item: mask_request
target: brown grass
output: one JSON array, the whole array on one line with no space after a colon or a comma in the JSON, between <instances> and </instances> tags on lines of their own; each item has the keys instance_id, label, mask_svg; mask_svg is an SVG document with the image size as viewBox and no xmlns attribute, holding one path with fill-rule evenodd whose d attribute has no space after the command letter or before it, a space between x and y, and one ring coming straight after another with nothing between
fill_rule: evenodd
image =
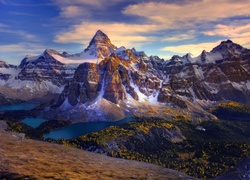
<instances>
[{"instance_id":1,"label":"brown grass","mask_svg":"<svg viewBox=\"0 0 250 180\"><path fill-rule=\"evenodd\" d=\"M97 179L104 180L117 179L121 180L134 179L187 179L188 176L181 173L158 166L144 163L113 158L73 148L33 140L25 139L21 140L18 136L18 134L7 132L0 129L0 135L1 139L0 144L0 179L10 176L13 178L28 177L31 179L74 179L72 180L81 179L90 179L92 180Z\"/></svg>"}]
</instances>

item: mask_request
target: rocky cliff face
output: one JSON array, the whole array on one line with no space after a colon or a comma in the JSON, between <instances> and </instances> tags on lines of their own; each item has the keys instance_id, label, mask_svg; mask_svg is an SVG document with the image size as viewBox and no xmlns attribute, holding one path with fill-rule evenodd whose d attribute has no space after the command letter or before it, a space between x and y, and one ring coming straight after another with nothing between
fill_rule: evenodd
<instances>
[{"instance_id":1,"label":"rocky cliff face","mask_svg":"<svg viewBox=\"0 0 250 180\"><path fill-rule=\"evenodd\" d=\"M238 164L232 169L228 171L224 174L221 175L214 179L217 180L224 180L231 179L246 180L250 179L250 158L248 157L246 157L239 161Z\"/></svg>"},{"instance_id":2,"label":"rocky cliff face","mask_svg":"<svg viewBox=\"0 0 250 180\"><path fill-rule=\"evenodd\" d=\"M59 98L59 99L55 105L56 106L61 105L65 100L67 98L70 105L74 106L78 103L82 103L83 104L89 101L93 101L98 95L99 90L100 92L101 86L101 76L99 73L97 64L87 63L86 63L79 65L79 66L76 70L73 78L70 85L65 86L65 88Z\"/></svg>"},{"instance_id":3,"label":"rocky cliff face","mask_svg":"<svg viewBox=\"0 0 250 180\"><path fill-rule=\"evenodd\" d=\"M1 81L5 81L9 80L15 71L19 71L18 70L17 66L11 65L7 63L4 61L0 60L0 81L3 80Z\"/></svg>"}]
</instances>

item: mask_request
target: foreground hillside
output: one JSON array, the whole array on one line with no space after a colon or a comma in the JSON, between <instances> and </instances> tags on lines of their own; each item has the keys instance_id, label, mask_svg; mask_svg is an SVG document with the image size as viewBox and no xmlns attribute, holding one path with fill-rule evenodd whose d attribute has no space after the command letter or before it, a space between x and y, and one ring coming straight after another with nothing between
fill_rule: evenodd
<instances>
[{"instance_id":1,"label":"foreground hillside","mask_svg":"<svg viewBox=\"0 0 250 180\"><path fill-rule=\"evenodd\" d=\"M3 131L3 125L0 125L0 135L1 139L0 144L0 151L1 155L0 160L0 179L76 179L153 179L195 179L176 171L149 164L113 158L89 152L74 148L67 147L55 144L41 142L28 139L23 139L21 134L14 133ZM0 120L0 124L4 123Z\"/></svg>"},{"instance_id":2,"label":"foreground hillside","mask_svg":"<svg viewBox=\"0 0 250 180\"><path fill-rule=\"evenodd\" d=\"M231 170L241 159L250 155L250 122L238 121L218 120L204 121L197 125L189 121L185 120L180 116L178 120L171 120L155 118L142 118L132 122L118 126L112 126L101 131L81 136L77 138L66 140L57 140L55 142L96 152L104 153L110 156L133 160L148 162L168 168L173 169L197 178L206 179L213 179L219 175ZM250 169L247 169L243 174Z\"/></svg>"}]
</instances>

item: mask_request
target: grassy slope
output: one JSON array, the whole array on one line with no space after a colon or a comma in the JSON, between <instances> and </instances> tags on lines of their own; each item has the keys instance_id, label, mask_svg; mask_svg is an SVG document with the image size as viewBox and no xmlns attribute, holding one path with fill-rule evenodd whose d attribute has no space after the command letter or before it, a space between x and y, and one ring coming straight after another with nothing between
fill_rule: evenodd
<instances>
[{"instance_id":1,"label":"grassy slope","mask_svg":"<svg viewBox=\"0 0 250 180\"><path fill-rule=\"evenodd\" d=\"M136 179L187 179L188 176L172 170L150 164L113 158L94 153L89 152L74 148L67 147L55 144L48 143L27 139L21 139L19 134L0 130L0 135L1 139L0 144L0 179L23 179L26 177L30 179L92 179L90 180L99 179L120 179L118 180ZM189 177L189 179L195 179L190 177Z\"/></svg>"}]
</instances>

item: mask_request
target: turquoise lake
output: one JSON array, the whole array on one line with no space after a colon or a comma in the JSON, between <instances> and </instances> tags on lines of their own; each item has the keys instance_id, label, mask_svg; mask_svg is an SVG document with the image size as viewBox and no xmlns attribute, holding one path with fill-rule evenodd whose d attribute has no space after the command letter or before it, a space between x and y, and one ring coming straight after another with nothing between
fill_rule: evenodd
<instances>
[{"instance_id":1,"label":"turquoise lake","mask_svg":"<svg viewBox=\"0 0 250 180\"><path fill-rule=\"evenodd\" d=\"M27 125L33 127L31 128L36 128L37 127L43 122L48 121L46 119L37 117L36 118L26 117L26 118L22 120L22 124L23 123Z\"/></svg>"},{"instance_id":2,"label":"turquoise lake","mask_svg":"<svg viewBox=\"0 0 250 180\"><path fill-rule=\"evenodd\" d=\"M33 109L39 105L41 103L22 103L20 104L12 105L4 106L0 107L0 111L7 111L22 110L29 110Z\"/></svg>"},{"instance_id":3,"label":"turquoise lake","mask_svg":"<svg viewBox=\"0 0 250 180\"><path fill-rule=\"evenodd\" d=\"M76 123L66 127L60 129L54 130L49 133L44 135L44 139L49 138L57 140L60 139L69 139L93 132L96 132L106 128L110 126L117 126L131 121L135 121L137 119L129 117L118 121L112 122L88 122ZM0 107L0 111L30 110L35 108L35 107L39 106L39 103L22 103L20 104L5 106ZM38 127L41 123L46 121L48 120L43 118L37 117L27 117L21 121L23 123L30 126L34 128Z\"/></svg>"},{"instance_id":4,"label":"turquoise lake","mask_svg":"<svg viewBox=\"0 0 250 180\"><path fill-rule=\"evenodd\" d=\"M73 138L86 134L93 132L96 132L106 128L110 126L117 126L131 121L135 121L137 119L133 118L125 118L121 120L113 122L85 122L73 124L69 126L56 130L51 131L49 134L45 134L44 137L45 139L49 138L57 140L60 139L69 139Z\"/></svg>"}]
</instances>

